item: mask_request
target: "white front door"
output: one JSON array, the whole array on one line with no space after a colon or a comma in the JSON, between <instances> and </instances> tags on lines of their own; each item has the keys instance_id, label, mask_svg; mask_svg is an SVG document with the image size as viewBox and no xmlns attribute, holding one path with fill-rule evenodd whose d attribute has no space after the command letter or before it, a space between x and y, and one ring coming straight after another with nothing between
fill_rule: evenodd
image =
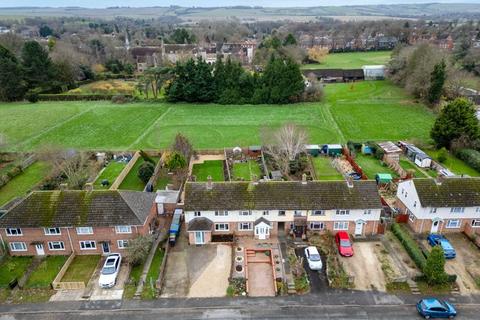
<instances>
[{"instance_id":1,"label":"white front door","mask_svg":"<svg viewBox=\"0 0 480 320\"><path fill-rule=\"evenodd\" d=\"M263 240L267 239L269 234L269 227L264 224L260 224L255 227L255 234L257 235L258 239Z\"/></svg>"},{"instance_id":2,"label":"white front door","mask_svg":"<svg viewBox=\"0 0 480 320\"><path fill-rule=\"evenodd\" d=\"M198 231L196 232L195 233L195 243L198 244L204 244L205 242L204 236L204 232Z\"/></svg>"},{"instance_id":3,"label":"white front door","mask_svg":"<svg viewBox=\"0 0 480 320\"><path fill-rule=\"evenodd\" d=\"M440 225L440 220L436 220L432 222L431 233L437 233Z\"/></svg>"},{"instance_id":4,"label":"white front door","mask_svg":"<svg viewBox=\"0 0 480 320\"><path fill-rule=\"evenodd\" d=\"M362 221L357 221L355 227L355 235L359 236L363 234L363 228L364 222Z\"/></svg>"},{"instance_id":5,"label":"white front door","mask_svg":"<svg viewBox=\"0 0 480 320\"><path fill-rule=\"evenodd\" d=\"M37 255L41 256L45 255L44 246L44 245L40 243L41 244L36 244L35 246Z\"/></svg>"}]
</instances>

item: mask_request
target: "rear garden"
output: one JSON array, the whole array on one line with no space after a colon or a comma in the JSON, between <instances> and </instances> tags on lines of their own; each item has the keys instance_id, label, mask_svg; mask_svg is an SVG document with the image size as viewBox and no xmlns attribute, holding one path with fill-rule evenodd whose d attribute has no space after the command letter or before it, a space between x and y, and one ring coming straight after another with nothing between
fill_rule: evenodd
<instances>
[{"instance_id":1,"label":"rear garden","mask_svg":"<svg viewBox=\"0 0 480 320\"><path fill-rule=\"evenodd\" d=\"M315 173L316 180L342 180L343 176L336 170L332 164L332 160L330 157L318 156L316 157L311 157L311 160Z\"/></svg>"},{"instance_id":2,"label":"rear garden","mask_svg":"<svg viewBox=\"0 0 480 320\"><path fill-rule=\"evenodd\" d=\"M119 189L125 190L138 191L143 191L146 185L146 184L139 176L139 170L142 165L147 161L143 157L139 157L129 172L120 185ZM153 156L149 158L154 162L155 165L161 159L157 156Z\"/></svg>"},{"instance_id":3,"label":"rear garden","mask_svg":"<svg viewBox=\"0 0 480 320\"><path fill-rule=\"evenodd\" d=\"M355 157L355 161L362 169L365 175L370 179L375 179L376 174L381 173L385 173L390 174L394 177L398 177L398 174L387 166L383 161L378 159L374 156L370 155L366 155L361 153L357 153Z\"/></svg>"},{"instance_id":4,"label":"rear garden","mask_svg":"<svg viewBox=\"0 0 480 320\"><path fill-rule=\"evenodd\" d=\"M264 174L263 174L259 164L256 160L250 159L245 162L234 163L232 169L232 180L236 181L240 180L241 181L247 181L251 180L254 175L257 179L261 179Z\"/></svg>"},{"instance_id":5,"label":"rear garden","mask_svg":"<svg viewBox=\"0 0 480 320\"><path fill-rule=\"evenodd\" d=\"M94 184L94 188L97 189L108 189L110 186L115 180L126 166L126 163L122 161L112 161L108 163L108 164L101 172L97 179L95 180Z\"/></svg>"},{"instance_id":6,"label":"rear garden","mask_svg":"<svg viewBox=\"0 0 480 320\"><path fill-rule=\"evenodd\" d=\"M474 177L480 177L480 172L472 168L466 163L456 157L450 153L439 150L426 149L425 152L436 161L451 171L455 174L460 175L465 174ZM440 158L444 157L444 159Z\"/></svg>"},{"instance_id":7,"label":"rear garden","mask_svg":"<svg viewBox=\"0 0 480 320\"><path fill-rule=\"evenodd\" d=\"M223 168L224 160L206 160L202 163L197 163L193 164L192 175L196 177L196 181L207 181L210 175L213 181L225 181L224 174L224 166Z\"/></svg>"}]
</instances>

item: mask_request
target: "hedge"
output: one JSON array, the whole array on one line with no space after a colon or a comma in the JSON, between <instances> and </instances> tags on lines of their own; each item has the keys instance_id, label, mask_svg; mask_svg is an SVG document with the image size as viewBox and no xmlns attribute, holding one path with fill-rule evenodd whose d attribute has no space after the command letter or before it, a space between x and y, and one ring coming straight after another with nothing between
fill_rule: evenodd
<instances>
[{"instance_id":1,"label":"hedge","mask_svg":"<svg viewBox=\"0 0 480 320\"><path fill-rule=\"evenodd\" d=\"M107 100L111 100L118 95L114 94L39 94L39 101L90 101ZM127 99L131 99L134 97L131 95L122 95Z\"/></svg>"},{"instance_id":2,"label":"hedge","mask_svg":"<svg viewBox=\"0 0 480 320\"><path fill-rule=\"evenodd\" d=\"M480 152L477 151L472 149L462 149L458 151L457 150L456 155L457 157L462 160L468 165L474 169L478 171L480 171Z\"/></svg>"},{"instance_id":3,"label":"hedge","mask_svg":"<svg viewBox=\"0 0 480 320\"><path fill-rule=\"evenodd\" d=\"M400 224L396 223L392 225L392 230L393 234L397 237L405 248L407 252L412 259L418 267L422 272L426 264L426 259L421 250L414 239L410 235Z\"/></svg>"},{"instance_id":4,"label":"hedge","mask_svg":"<svg viewBox=\"0 0 480 320\"><path fill-rule=\"evenodd\" d=\"M447 283L452 284L450 283L455 283L457 279L457 275L455 274L447 274ZM420 281L425 282L427 282L426 276L424 275L418 275L420 276L415 276L413 280L416 282Z\"/></svg>"}]
</instances>

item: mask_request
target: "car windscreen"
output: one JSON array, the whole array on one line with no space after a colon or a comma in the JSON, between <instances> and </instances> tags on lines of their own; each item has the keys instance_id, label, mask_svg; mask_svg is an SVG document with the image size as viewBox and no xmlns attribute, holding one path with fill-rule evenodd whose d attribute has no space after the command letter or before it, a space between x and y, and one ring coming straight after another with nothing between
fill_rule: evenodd
<instances>
[{"instance_id":1,"label":"car windscreen","mask_svg":"<svg viewBox=\"0 0 480 320\"><path fill-rule=\"evenodd\" d=\"M116 270L114 266L107 266L102 269L102 274L107 275L115 273L115 269Z\"/></svg>"},{"instance_id":2,"label":"car windscreen","mask_svg":"<svg viewBox=\"0 0 480 320\"><path fill-rule=\"evenodd\" d=\"M319 261L321 260L320 255L316 254L311 254L309 258L311 261Z\"/></svg>"},{"instance_id":3,"label":"car windscreen","mask_svg":"<svg viewBox=\"0 0 480 320\"><path fill-rule=\"evenodd\" d=\"M343 247L350 247L351 245L349 240L341 240L340 242L340 246Z\"/></svg>"}]
</instances>

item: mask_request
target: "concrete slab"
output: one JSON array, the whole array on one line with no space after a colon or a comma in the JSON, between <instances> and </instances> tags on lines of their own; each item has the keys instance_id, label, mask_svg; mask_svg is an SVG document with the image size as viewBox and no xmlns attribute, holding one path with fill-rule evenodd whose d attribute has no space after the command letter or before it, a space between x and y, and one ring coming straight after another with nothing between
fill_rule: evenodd
<instances>
[{"instance_id":1,"label":"concrete slab","mask_svg":"<svg viewBox=\"0 0 480 320\"><path fill-rule=\"evenodd\" d=\"M164 280L160 296L164 298L175 297L186 297L188 293L190 280L187 268L187 249L188 245L185 235L181 233L176 243L175 247L171 248L168 254L167 260Z\"/></svg>"}]
</instances>

